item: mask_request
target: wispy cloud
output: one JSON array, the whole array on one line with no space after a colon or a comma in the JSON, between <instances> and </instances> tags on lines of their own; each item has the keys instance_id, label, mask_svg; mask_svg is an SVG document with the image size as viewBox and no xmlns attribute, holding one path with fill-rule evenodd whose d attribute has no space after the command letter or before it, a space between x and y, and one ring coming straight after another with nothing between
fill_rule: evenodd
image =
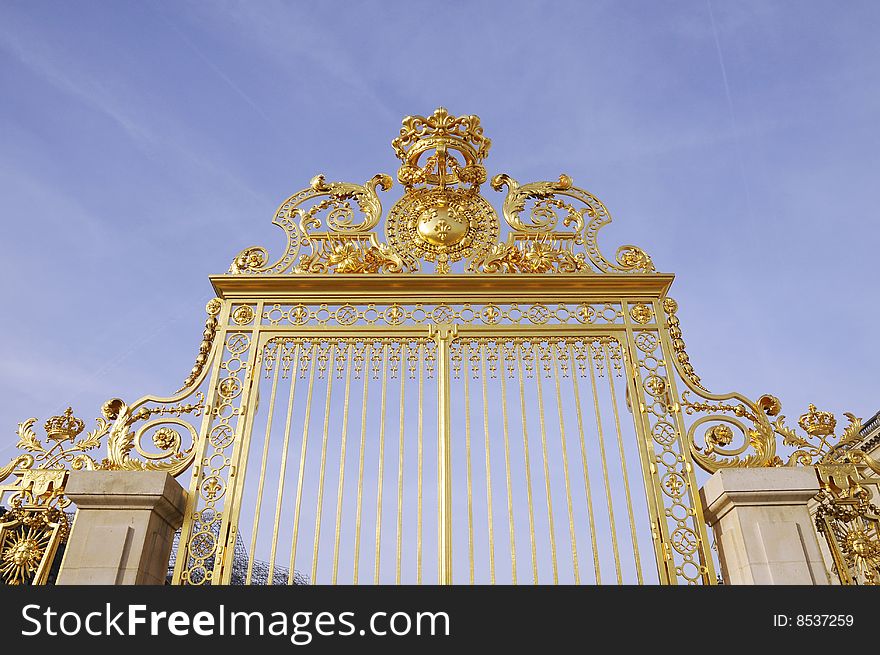
<instances>
[{"instance_id":1,"label":"wispy cloud","mask_svg":"<svg viewBox=\"0 0 880 655\"><path fill-rule=\"evenodd\" d=\"M203 62L230 88L243 100L265 121L274 128L278 128L260 106L248 95L225 73L180 29L174 22L169 20L161 10L156 10L156 14L163 22L167 26L174 31L184 44Z\"/></svg>"},{"instance_id":2,"label":"wispy cloud","mask_svg":"<svg viewBox=\"0 0 880 655\"><path fill-rule=\"evenodd\" d=\"M106 71L100 76L88 70L86 66L75 57L48 42L44 35L33 33L26 25L7 22L5 28L0 28L0 46L38 77L113 121L139 150L149 157L154 159L160 152L166 162L186 163L191 170L203 174L207 171L221 180L225 186L234 188L262 202L271 203L236 174L218 164L217 159L201 155L204 148L192 141L191 130L169 113L155 114L155 106L147 102L144 92L123 75Z\"/></svg>"},{"instance_id":3,"label":"wispy cloud","mask_svg":"<svg viewBox=\"0 0 880 655\"><path fill-rule=\"evenodd\" d=\"M357 61L352 55L351 43L345 43L337 37L333 25L313 20L309 13L310 5L273 2L212 4L205 11L207 20L216 22L221 19L226 31L232 33L252 47L260 49L264 57L276 63L281 70L289 69L298 61L305 61L312 77L339 84L356 93L389 120L400 120L399 112L395 111L369 81L369 71L364 69L363 62Z\"/></svg>"}]
</instances>

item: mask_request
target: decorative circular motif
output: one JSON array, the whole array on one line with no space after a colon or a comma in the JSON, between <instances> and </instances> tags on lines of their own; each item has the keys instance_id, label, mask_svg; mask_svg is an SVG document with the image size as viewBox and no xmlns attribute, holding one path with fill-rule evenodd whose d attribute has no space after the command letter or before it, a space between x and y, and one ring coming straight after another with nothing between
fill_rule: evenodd
<instances>
[{"instance_id":1,"label":"decorative circular motif","mask_svg":"<svg viewBox=\"0 0 880 655\"><path fill-rule=\"evenodd\" d=\"M161 427L152 436L153 444L160 450L166 450L172 447L176 443L180 443L180 436L176 431L168 427Z\"/></svg>"},{"instance_id":2,"label":"decorative circular motif","mask_svg":"<svg viewBox=\"0 0 880 655\"><path fill-rule=\"evenodd\" d=\"M218 386L219 393L226 398L236 397L241 390L241 382L235 377L227 377Z\"/></svg>"},{"instance_id":3,"label":"decorative circular motif","mask_svg":"<svg viewBox=\"0 0 880 655\"><path fill-rule=\"evenodd\" d=\"M653 352L657 347L658 342L656 336L649 332L641 332L635 336L635 342L638 348L644 352L649 353Z\"/></svg>"},{"instance_id":4,"label":"decorative circular motif","mask_svg":"<svg viewBox=\"0 0 880 655\"><path fill-rule=\"evenodd\" d=\"M527 317L532 323L539 324L544 324L550 319L550 312L544 305L536 304L531 306L527 313Z\"/></svg>"},{"instance_id":5,"label":"decorative circular motif","mask_svg":"<svg viewBox=\"0 0 880 655\"><path fill-rule=\"evenodd\" d=\"M245 351L249 345L249 339L247 335L241 333L237 333L232 335L228 338L226 346L228 351L234 355L237 355Z\"/></svg>"},{"instance_id":6,"label":"decorative circular motif","mask_svg":"<svg viewBox=\"0 0 880 655\"><path fill-rule=\"evenodd\" d=\"M188 571L188 579L190 584L197 585L203 584L208 578L206 569L202 566L196 566Z\"/></svg>"},{"instance_id":7,"label":"decorative circular motif","mask_svg":"<svg viewBox=\"0 0 880 655\"><path fill-rule=\"evenodd\" d=\"M206 307L206 311L209 315L214 316L218 315L222 307L222 301L218 298L213 298L207 303Z\"/></svg>"},{"instance_id":8,"label":"decorative circular motif","mask_svg":"<svg viewBox=\"0 0 880 655\"><path fill-rule=\"evenodd\" d=\"M690 582L695 583L697 582L704 571L704 567L701 567L692 561L686 561L678 570L679 574Z\"/></svg>"},{"instance_id":9,"label":"decorative circular motif","mask_svg":"<svg viewBox=\"0 0 880 655\"><path fill-rule=\"evenodd\" d=\"M283 317L284 313L279 304L275 304L268 311L264 312L264 317L268 320L273 323L278 323Z\"/></svg>"},{"instance_id":10,"label":"decorative circular motif","mask_svg":"<svg viewBox=\"0 0 880 655\"><path fill-rule=\"evenodd\" d=\"M618 317L619 313L614 307L606 306L603 310L601 315L604 320L609 323L613 323ZM620 315L622 316L622 312Z\"/></svg>"},{"instance_id":11,"label":"decorative circular motif","mask_svg":"<svg viewBox=\"0 0 880 655\"><path fill-rule=\"evenodd\" d=\"M390 246L404 261L408 267L414 270L419 268L419 260L436 261L438 273L449 272L449 264L465 258L474 258L486 252L498 240L499 230L498 218L490 203L472 190L448 189L423 189L408 193L391 208L386 219L386 235Z\"/></svg>"},{"instance_id":12,"label":"decorative circular motif","mask_svg":"<svg viewBox=\"0 0 880 655\"><path fill-rule=\"evenodd\" d=\"M204 559L210 557L216 549L216 539L212 533L205 531L194 534L190 542L190 551L193 556Z\"/></svg>"},{"instance_id":13,"label":"decorative circular motif","mask_svg":"<svg viewBox=\"0 0 880 655\"><path fill-rule=\"evenodd\" d=\"M308 307L302 304L298 304L290 309L290 322L297 325L305 324L309 319L310 313Z\"/></svg>"},{"instance_id":14,"label":"decorative circular motif","mask_svg":"<svg viewBox=\"0 0 880 655\"><path fill-rule=\"evenodd\" d=\"M642 324L648 323L651 320L652 314L650 307L643 303L639 303L631 308L630 315L635 322Z\"/></svg>"},{"instance_id":15,"label":"decorative circular motif","mask_svg":"<svg viewBox=\"0 0 880 655\"><path fill-rule=\"evenodd\" d=\"M689 509L676 500L666 510L666 515L679 522L685 521L691 513Z\"/></svg>"},{"instance_id":16,"label":"decorative circular motif","mask_svg":"<svg viewBox=\"0 0 880 655\"><path fill-rule=\"evenodd\" d=\"M214 501L220 497L222 497L225 492L225 481L221 478L216 476L212 476L205 479L202 483L200 488L200 492L203 498L208 501Z\"/></svg>"},{"instance_id":17,"label":"decorative circular motif","mask_svg":"<svg viewBox=\"0 0 880 655\"><path fill-rule=\"evenodd\" d=\"M662 487L664 493L674 498L677 498L681 496L686 485L686 482L680 474L673 472L674 473L669 473L663 477Z\"/></svg>"},{"instance_id":18,"label":"decorative circular motif","mask_svg":"<svg viewBox=\"0 0 880 655\"><path fill-rule=\"evenodd\" d=\"M447 305L440 305L435 307L432 313L432 319L438 323L451 323L455 317L455 312L453 308Z\"/></svg>"},{"instance_id":19,"label":"decorative circular motif","mask_svg":"<svg viewBox=\"0 0 880 655\"><path fill-rule=\"evenodd\" d=\"M336 311L336 321L341 325L350 325L356 323L358 316L358 311L356 307L350 304L346 304L339 307Z\"/></svg>"},{"instance_id":20,"label":"decorative circular motif","mask_svg":"<svg viewBox=\"0 0 880 655\"><path fill-rule=\"evenodd\" d=\"M236 324L243 325L249 324L253 321L255 314L254 309L247 305L242 305L233 312L232 317Z\"/></svg>"},{"instance_id":21,"label":"decorative circular motif","mask_svg":"<svg viewBox=\"0 0 880 655\"><path fill-rule=\"evenodd\" d=\"M374 305L370 304L363 314L363 317L365 321L371 324L375 323L379 317L379 313L376 309Z\"/></svg>"},{"instance_id":22,"label":"decorative circular motif","mask_svg":"<svg viewBox=\"0 0 880 655\"><path fill-rule=\"evenodd\" d=\"M644 385L647 392L653 396L658 397L662 395L666 390L666 381L661 377L654 375L649 375L645 381Z\"/></svg>"},{"instance_id":23,"label":"decorative circular motif","mask_svg":"<svg viewBox=\"0 0 880 655\"><path fill-rule=\"evenodd\" d=\"M395 325L402 323L406 316L405 310L399 305L396 304L389 307L385 310L385 319L388 324Z\"/></svg>"},{"instance_id":24,"label":"decorative circular motif","mask_svg":"<svg viewBox=\"0 0 880 655\"><path fill-rule=\"evenodd\" d=\"M596 311L592 306L586 303L583 303L578 306L576 314L577 320L583 323L594 323L596 316Z\"/></svg>"},{"instance_id":25,"label":"decorative circular motif","mask_svg":"<svg viewBox=\"0 0 880 655\"><path fill-rule=\"evenodd\" d=\"M489 304L484 307L481 313L483 320L486 324L495 324L500 321L502 314L501 310L497 306Z\"/></svg>"},{"instance_id":26,"label":"decorative circular motif","mask_svg":"<svg viewBox=\"0 0 880 655\"><path fill-rule=\"evenodd\" d=\"M209 439L212 445L216 448L223 449L230 445L234 439L234 432L229 425L221 424L213 428L209 434Z\"/></svg>"},{"instance_id":27,"label":"decorative circular motif","mask_svg":"<svg viewBox=\"0 0 880 655\"><path fill-rule=\"evenodd\" d=\"M679 552L683 554L689 554L695 552L697 548L697 536L691 529L679 527L670 535L673 547Z\"/></svg>"}]
</instances>

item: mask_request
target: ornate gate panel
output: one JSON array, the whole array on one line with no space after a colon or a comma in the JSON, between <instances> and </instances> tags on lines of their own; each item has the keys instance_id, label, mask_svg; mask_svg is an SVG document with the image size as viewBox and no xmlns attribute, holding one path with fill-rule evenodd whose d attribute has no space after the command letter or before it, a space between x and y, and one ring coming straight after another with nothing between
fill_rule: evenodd
<instances>
[{"instance_id":1,"label":"ornate gate panel","mask_svg":"<svg viewBox=\"0 0 880 655\"><path fill-rule=\"evenodd\" d=\"M407 117L394 147L403 164L397 174L406 192L387 215L384 244L373 231L382 214L377 190L391 187L390 177L378 174L365 185L327 182L322 175L280 206L274 221L287 235L287 249L272 263L264 248L247 248L235 259L228 275L214 277L219 346L213 366L207 414L191 485L192 509L183 528L174 580L182 583L397 582L665 582L714 582L714 577L670 361L676 355L662 303L672 278L655 272L649 256L634 246L619 247L614 262L602 256L595 238L611 218L603 204L563 175L556 181L521 185L505 174L491 180L495 190L509 189L503 208L509 231L503 243L496 211L479 193L489 144L475 116L453 117L440 108L430 117ZM394 275L415 272L432 262L434 274Z\"/></svg>"},{"instance_id":2,"label":"ornate gate panel","mask_svg":"<svg viewBox=\"0 0 880 655\"><path fill-rule=\"evenodd\" d=\"M288 584L294 581L338 583L589 583L712 582L712 569L693 476L684 447L674 386L666 367L662 305L648 299L591 302L578 288L563 289L559 303L537 302L542 287L534 277L493 288L494 302L460 302L467 278L447 278L444 302L376 304L224 301L223 348L212 375L210 409L191 487L192 508L184 526L174 579L183 583ZM214 279L233 295L243 278ZM669 281L653 278L643 286L659 294ZM360 289L374 300L387 279L373 278L376 290ZM513 290L528 302L506 302Z\"/></svg>"}]
</instances>

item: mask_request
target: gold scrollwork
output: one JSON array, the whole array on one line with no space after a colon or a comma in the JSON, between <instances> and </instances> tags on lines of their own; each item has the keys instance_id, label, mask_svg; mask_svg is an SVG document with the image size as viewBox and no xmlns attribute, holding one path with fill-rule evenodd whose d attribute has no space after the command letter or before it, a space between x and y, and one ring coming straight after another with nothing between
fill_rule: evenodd
<instances>
[{"instance_id":1,"label":"gold scrollwork","mask_svg":"<svg viewBox=\"0 0 880 655\"><path fill-rule=\"evenodd\" d=\"M29 486L17 490L27 489L29 494L39 496L52 485L63 489L63 483L51 476L57 473L66 473L67 469L82 470L159 470L177 476L189 467L195 455L196 429L181 417L185 415L200 416L205 407L204 395L198 391L195 403L179 403L175 405L167 402L148 407L142 406L151 399L147 398L130 407L117 397L108 401L102 407L102 416L96 420L97 427L78 440L85 424L73 415L70 407L64 414L50 418L45 425L49 445L45 446L32 428L37 419L31 418L18 424L18 447L29 452L20 454L0 470L0 483L12 474L25 475ZM96 462L89 452L100 446L104 437L107 437L107 456ZM142 444L148 435L159 452L151 452ZM144 457L145 461L130 457L133 450ZM134 432L133 426L140 421L148 421ZM187 442L182 439L180 427L188 437Z\"/></svg>"},{"instance_id":2,"label":"gold scrollwork","mask_svg":"<svg viewBox=\"0 0 880 655\"><path fill-rule=\"evenodd\" d=\"M688 388L681 393L681 403L685 416L698 416L688 427L687 439L694 462L711 473L725 467L810 466L854 461L880 475L880 465L856 447L860 439L861 421L850 413L845 414L848 423L840 437L835 437L836 420L831 413L820 411L811 403L807 412L799 417L798 424L805 434L801 434L786 424L779 399L769 393L753 401L738 393L719 395L709 393L700 381L689 361L676 314L678 307L672 298L665 298L663 302L672 349L672 360L679 375ZM784 460L777 452L777 440L788 450ZM692 393L700 399L692 399Z\"/></svg>"},{"instance_id":3,"label":"gold scrollwork","mask_svg":"<svg viewBox=\"0 0 880 655\"><path fill-rule=\"evenodd\" d=\"M92 469L96 467L94 460L85 453L99 446L101 438L107 434L111 426L109 421L99 418L95 429L90 431L83 438L76 440L84 428L84 423L72 415L72 408L68 407L66 411L61 415L50 418L44 425L50 443L46 448L33 430L37 418L30 418L18 424L17 435L19 439L16 446L33 454L21 454L0 470L0 483L16 470L23 469L62 469L69 465L76 469Z\"/></svg>"},{"instance_id":4,"label":"gold scrollwork","mask_svg":"<svg viewBox=\"0 0 880 655\"><path fill-rule=\"evenodd\" d=\"M429 116L406 116L392 146L401 163L397 176L404 188L404 196L393 205L385 220L386 244L372 231L383 215L377 189L388 190L393 183L388 175L378 174L363 185L344 182L328 182L322 174L313 178L309 187L289 197L276 212L273 222L284 230L288 243L280 258L270 263L267 249L255 246L244 249L234 260L229 270L231 274L363 274L417 272L422 261L436 262L435 273L450 273L452 264L464 259L467 272L486 273L655 273L651 258L637 246L622 245L611 260L602 255L597 242L598 230L612 221L607 208L595 196L574 186L570 177L562 174L556 182L533 182L521 185L507 174L496 175L490 183L495 190L509 189L503 203L504 218L513 230L505 242L499 242L499 219L490 203L479 194L479 186L488 179L483 163L492 142L484 135L479 117L472 115L454 116L441 106ZM356 221L357 211L364 217ZM532 204L525 216L527 202Z\"/></svg>"},{"instance_id":5,"label":"gold scrollwork","mask_svg":"<svg viewBox=\"0 0 880 655\"><path fill-rule=\"evenodd\" d=\"M503 173L492 178L492 188L499 191L506 186L508 190L502 208L505 220L515 232L508 237L508 242L492 249L488 257L476 263L476 269L486 272L538 272L577 273L589 270L586 262L587 257L599 273L654 273L655 269L650 257L640 248L628 245L618 248L615 262L610 261L600 252L597 240L599 229L611 222L611 215L605 205L596 196L573 185L571 178L563 173L556 182L532 182L522 185L507 174ZM556 242L541 254L546 261L558 260L559 266L547 266L538 271L506 263L523 259L514 252L517 240L529 235L545 235L545 247L549 238ZM570 198L584 204L580 209L558 196ZM528 201L534 202L526 220L522 217ZM575 254L572 246L582 246L586 252Z\"/></svg>"},{"instance_id":6,"label":"gold scrollwork","mask_svg":"<svg viewBox=\"0 0 880 655\"><path fill-rule=\"evenodd\" d=\"M137 408L127 406L121 399L114 399L105 404L103 411L106 419L113 421L107 445L108 456L98 468L109 470L144 470L165 471L175 477L189 467L195 456L196 431L190 424L177 417L187 414L199 416L204 409L204 395L199 391L196 403ZM170 428L157 440L153 439L153 445L161 451L153 454L143 447L144 436L156 437L151 429L170 425L183 426L190 436L189 445L185 448L178 430ZM130 428L139 421L150 419L154 414L161 417L150 421L134 431ZM146 461L130 457L132 449L140 454Z\"/></svg>"},{"instance_id":7,"label":"gold scrollwork","mask_svg":"<svg viewBox=\"0 0 880 655\"><path fill-rule=\"evenodd\" d=\"M323 225L320 215L326 213L326 229L341 237L365 234L375 227L381 217L381 202L376 192L377 188L387 191L393 184L389 175L377 174L363 185L343 182L327 182L323 175L317 175L311 181L309 188L299 191L283 202L276 212L273 222L284 230L287 240L287 246L278 260L268 265L268 252L262 247L251 247L244 250L235 258L229 271L233 274L280 274L288 272L311 272L308 266L298 265L296 260L301 245L314 249L313 240L321 241L321 234L317 232ZM362 221L356 222L352 200L364 217ZM322 199L308 207L304 206L318 199Z\"/></svg>"}]
</instances>

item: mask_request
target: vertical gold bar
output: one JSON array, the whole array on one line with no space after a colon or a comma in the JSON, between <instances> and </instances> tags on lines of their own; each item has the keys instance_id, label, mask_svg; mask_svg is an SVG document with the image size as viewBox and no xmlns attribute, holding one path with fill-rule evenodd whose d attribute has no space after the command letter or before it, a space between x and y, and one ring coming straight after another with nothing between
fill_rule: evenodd
<instances>
[{"instance_id":1,"label":"vertical gold bar","mask_svg":"<svg viewBox=\"0 0 880 655\"><path fill-rule=\"evenodd\" d=\"M388 341L383 339L383 351L382 360L383 364L380 406L379 447L377 482L377 499L375 543L374 584L378 585L380 577L380 556L382 513L382 503L384 484L384 460L385 438L385 423L387 388L388 360Z\"/></svg>"},{"instance_id":2,"label":"vertical gold bar","mask_svg":"<svg viewBox=\"0 0 880 655\"><path fill-rule=\"evenodd\" d=\"M550 344L552 355L554 380L559 423L564 477L567 505L574 578L576 584L580 584L577 546L573 510L568 459L563 407L560 378L560 372L558 364L557 348L561 349L565 348L565 342L561 340ZM570 367L570 374L575 376L575 371Z\"/></svg>"},{"instance_id":3,"label":"vertical gold bar","mask_svg":"<svg viewBox=\"0 0 880 655\"><path fill-rule=\"evenodd\" d=\"M372 356L372 346L371 342L364 342L365 352L364 356L363 385L361 421L361 432L359 450L358 479L357 488L357 505L355 527L355 552L353 574L353 584L358 585L360 551L362 500L364 465L364 457L366 434L366 423L368 404L368 395L370 367Z\"/></svg>"},{"instance_id":4,"label":"vertical gold bar","mask_svg":"<svg viewBox=\"0 0 880 655\"><path fill-rule=\"evenodd\" d=\"M352 370L351 359L354 343L349 339L346 350L346 380L344 392L344 397L340 453L335 530L332 578L332 585L337 583L341 523L344 486L345 461L350 399L351 376Z\"/></svg>"},{"instance_id":5,"label":"vertical gold bar","mask_svg":"<svg viewBox=\"0 0 880 655\"><path fill-rule=\"evenodd\" d=\"M618 584L622 584L622 579L618 543L613 510L612 493L609 481L602 423L601 419L594 365L590 344L587 344L587 353L596 419L603 473L611 533L613 553Z\"/></svg>"},{"instance_id":6,"label":"vertical gold bar","mask_svg":"<svg viewBox=\"0 0 880 655\"><path fill-rule=\"evenodd\" d=\"M619 415L619 410L613 377L611 357L609 351L609 342L605 339L604 347L605 360L611 398L621 465L624 482L625 496L627 501L628 515L631 532L631 537L638 583L643 585L643 577L635 524L631 493L628 478L628 474L623 446L623 439Z\"/></svg>"},{"instance_id":7,"label":"vertical gold bar","mask_svg":"<svg viewBox=\"0 0 880 655\"><path fill-rule=\"evenodd\" d=\"M276 342L274 350L275 367L271 390L261 463L252 533L245 584L250 586L252 578L253 564L256 556L255 549L260 518L263 491L266 473L266 469L276 396L280 365L280 354L284 346L281 342Z\"/></svg>"},{"instance_id":8,"label":"vertical gold bar","mask_svg":"<svg viewBox=\"0 0 880 655\"><path fill-rule=\"evenodd\" d=\"M601 578L600 563L596 533L593 502L592 497L588 463L586 455L585 436L578 380L579 370L576 363L573 342L569 342L568 347L572 370L572 381L575 403L580 445L584 475L585 491L588 505L591 536L591 542L596 580L596 584L601 584Z\"/></svg>"},{"instance_id":9,"label":"vertical gold bar","mask_svg":"<svg viewBox=\"0 0 880 655\"><path fill-rule=\"evenodd\" d=\"M499 353L502 399L502 419L505 454L506 482L507 499L509 522L509 531L512 577L512 584L517 584L516 551L514 516L512 492L509 435L509 427L507 401L507 369L504 352L504 343L496 341Z\"/></svg>"},{"instance_id":10,"label":"vertical gold bar","mask_svg":"<svg viewBox=\"0 0 880 655\"><path fill-rule=\"evenodd\" d=\"M269 563L268 584L274 584L274 571L283 496L284 492L288 451L290 432L297 378L301 345L301 341L297 339L292 342L294 346L294 359L291 371L291 386L289 395L282 452L282 458L280 467L277 498Z\"/></svg>"},{"instance_id":11,"label":"vertical gold bar","mask_svg":"<svg viewBox=\"0 0 880 655\"><path fill-rule=\"evenodd\" d=\"M418 346L419 355L418 370L418 381L417 454L417 584L422 584L422 526L423 470L423 406L424 384L422 362L424 346L420 339Z\"/></svg>"},{"instance_id":12,"label":"vertical gold bar","mask_svg":"<svg viewBox=\"0 0 880 655\"><path fill-rule=\"evenodd\" d=\"M469 357L470 343L467 339L461 342L462 357L464 361L464 378L465 434L467 493L468 523L469 583L474 585L474 535L472 489L471 442L469 383L470 374L469 365Z\"/></svg>"},{"instance_id":13,"label":"vertical gold bar","mask_svg":"<svg viewBox=\"0 0 880 655\"><path fill-rule=\"evenodd\" d=\"M400 341L401 357L399 368L399 442L397 518L396 547L396 584L401 584L401 558L402 536L402 523L404 464L405 396L405 391L406 343Z\"/></svg>"},{"instance_id":14,"label":"vertical gold bar","mask_svg":"<svg viewBox=\"0 0 880 655\"><path fill-rule=\"evenodd\" d=\"M318 562L320 534L322 518L324 483L327 445L329 433L329 425L333 380L335 376L335 358L337 343L334 339L331 343L326 371L327 377L326 397L325 404L320 468L319 472L318 493L316 512L315 530L311 576L311 583L316 585L316 578Z\"/></svg>"},{"instance_id":15,"label":"vertical gold bar","mask_svg":"<svg viewBox=\"0 0 880 655\"><path fill-rule=\"evenodd\" d=\"M530 540L534 585L539 583L538 575L536 545L534 523L534 512L530 468L527 421L522 354L523 340L516 339L515 344L517 355L521 416L523 439L524 467L526 482Z\"/></svg>"},{"instance_id":16,"label":"vertical gold bar","mask_svg":"<svg viewBox=\"0 0 880 655\"><path fill-rule=\"evenodd\" d=\"M486 371L484 345L483 340L478 340L477 345L480 354L483 420L485 444L485 459L487 506L490 576L490 583L495 585L495 567L494 544L493 513L490 453L490 436L488 418L487 378Z\"/></svg>"},{"instance_id":17,"label":"vertical gold bar","mask_svg":"<svg viewBox=\"0 0 880 655\"><path fill-rule=\"evenodd\" d=\"M302 439L300 460L298 470L297 486L295 503L294 520L289 570L288 585L293 583L295 572L294 568L298 541L298 531L301 507L303 482L305 467L312 400L316 367L315 357L318 353L319 346L314 342L309 342L308 364L310 368L309 379L305 404Z\"/></svg>"},{"instance_id":18,"label":"vertical gold bar","mask_svg":"<svg viewBox=\"0 0 880 655\"><path fill-rule=\"evenodd\" d=\"M456 325L439 327L437 333L438 389L438 497L439 507L438 518L439 522L438 547L438 584L453 584L452 553L452 519L450 429L450 351L449 347L457 332Z\"/></svg>"},{"instance_id":19,"label":"vertical gold bar","mask_svg":"<svg viewBox=\"0 0 880 655\"><path fill-rule=\"evenodd\" d=\"M541 380L543 365L543 355L539 364L537 350L533 350L535 357L535 372L537 387L537 396L539 411L539 421L541 437L543 468L545 483L545 490L547 502L549 535L554 584L558 584L558 566L555 535L555 527L551 493L549 464L546 443L546 431L542 384ZM552 343L548 343L549 348L553 348Z\"/></svg>"}]
</instances>

